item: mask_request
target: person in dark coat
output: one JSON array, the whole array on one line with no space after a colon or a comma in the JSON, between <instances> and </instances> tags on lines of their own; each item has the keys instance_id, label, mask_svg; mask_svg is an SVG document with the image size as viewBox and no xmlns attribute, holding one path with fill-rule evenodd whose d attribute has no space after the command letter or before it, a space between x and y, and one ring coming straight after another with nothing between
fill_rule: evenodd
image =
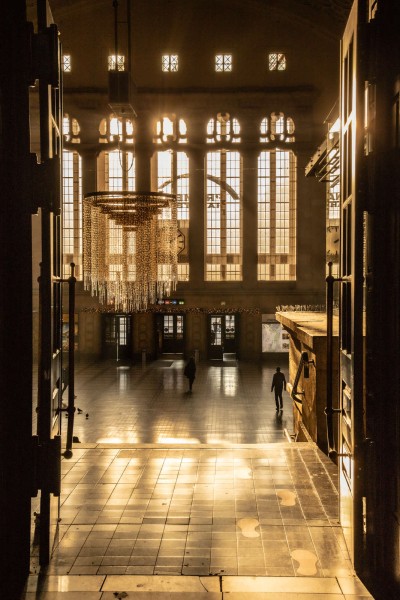
<instances>
[{"instance_id":1,"label":"person in dark coat","mask_svg":"<svg viewBox=\"0 0 400 600\"><path fill-rule=\"evenodd\" d=\"M286 380L284 374L280 371L280 367L277 367L272 381L271 393L274 389L275 393L276 411L283 410L283 404L282 393L283 389L286 389Z\"/></svg>"},{"instance_id":2,"label":"person in dark coat","mask_svg":"<svg viewBox=\"0 0 400 600\"><path fill-rule=\"evenodd\" d=\"M194 357L190 357L190 358L185 367L184 372L185 377L187 377L189 381L189 391L192 391L192 386L195 378L196 370L196 365L194 359Z\"/></svg>"}]
</instances>

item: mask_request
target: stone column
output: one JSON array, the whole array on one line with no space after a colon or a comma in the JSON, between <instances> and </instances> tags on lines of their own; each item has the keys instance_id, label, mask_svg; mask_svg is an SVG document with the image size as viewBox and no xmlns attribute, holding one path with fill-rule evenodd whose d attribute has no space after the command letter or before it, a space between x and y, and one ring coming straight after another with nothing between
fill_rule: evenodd
<instances>
[{"instance_id":1,"label":"stone column","mask_svg":"<svg viewBox=\"0 0 400 600\"><path fill-rule=\"evenodd\" d=\"M192 151L189 154L190 188L190 203L189 208L190 212L189 225L189 277L192 288L204 287L204 254L205 250L204 243L205 229L204 218L204 156L201 150Z\"/></svg>"},{"instance_id":2,"label":"stone column","mask_svg":"<svg viewBox=\"0 0 400 600\"><path fill-rule=\"evenodd\" d=\"M205 212L204 208L205 186L205 174L204 131L203 133L204 124L202 120L194 120L190 125L190 143L187 149L189 156L190 186L190 210L189 233L189 271L190 285L191 289L198 289L204 287L204 267L205 245Z\"/></svg>"},{"instance_id":3,"label":"stone column","mask_svg":"<svg viewBox=\"0 0 400 600\"><path fill-rule=\"evenodd\" d=\"M136 122L135 162L136 164L136 190L145 192L150 191L156 191L156 185L152 185L151 170L151 158L154 150L152 140L151 122L149 117L144 114Z\"/></svg>"},{"instance_id":4,"label":"stone column","mask_svg":"<svg viewBox=\"0 0 400 600\"><path fill-rule=\"evenodd\" d=\"M97 191L97 161L98 147L94 148L93 147L89 148L80 147L80 145L76 145L76 150L79 151L82 161L82 195Z\"/></svg>"},{"instance_id":5,"label":"stone column","mask_svg":"<svg viewBox=\"0 0 400 600\"><path fill-rule=\"evenodd\" d=\"M243 195L242 199L243 221L243 284L246 288L255 286L257 281L257 229L258 223L257 212L258 208L257 197L258 190L257 189L257 153L256 149L246 149L242 151L243 163Z\"/></svg>"}]
</instances>

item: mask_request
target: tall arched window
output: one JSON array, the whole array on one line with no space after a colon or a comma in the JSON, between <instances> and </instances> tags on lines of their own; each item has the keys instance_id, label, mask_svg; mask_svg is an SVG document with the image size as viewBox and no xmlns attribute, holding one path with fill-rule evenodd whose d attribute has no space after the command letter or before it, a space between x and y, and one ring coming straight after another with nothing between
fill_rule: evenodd
<instances>
[{"instance_id":1,"label":"tall arched window","mask_svg":"<svg viewBox=\"0 0 400 600\"><path fill-rule=\"evenodd\" d=\"M164 116L156 122L156 129L154 137L154 142L158 144L167 144L173 142L183 144L187 142L187 129L185 121L181 118L177 118L176 115L167 115L169 116Z\"/></svg>"},{"instance_id":2,"label":"tall arched window","mask_svg":"<svg viewBox=\"0 0 400 600\"><path fill-rule=\"evenodd\" d=\"M240 153L228 148L234 143L240 142L240 129L239 122L226 113L219 113L216 119L210 119L207 128L207 143L220 144L221 148L208 152L206 156L206 242L205 275L206 281L233 281L242 279L242 162Z\"/></svg>"},{"instance_id":3,"label":"tall arched window","mask_svg":"<svg viewBox=\"0 0 400 600\"><path fill-rule=\"evenodd\" d=\"M260 127L260 142L282 142L289 143L295 141L294 132L295 128L293 120L291 117L287 117L282 113L271 113L270 117L266 117L262 119Z\"/></svg>"},{"instance_id":4,"label":"tall arched window","mask_svg":"<svg viewBox=\"0 0 400 600\"><path fill-rule=\"evenodd\" d=\"M294 280L296 276L296 158L294 152L279 145L281 146L261 151L258 160L258 281ZM286 143L294 141L294 124L291 118L285 118L282 113L273 113L270 118L263 119L260 128L260 142L272 142L277 141Z\"/></svg>"},{"instance_id":5,"label":"tall arched window","mask_svg":"<svg viewBox=\"0 0 400 600\"><path fill-rule=\"evenodd\" d=\"M103 119L100 125L100 142L108 145L111 148L102 152L99 158L99 188L107 191L130 190L135 190L135 161L133 149L134 137L133 124L131 120L124 117L118 117L112 114L109 118Z\"/></svg>"},{"instance_id":6,"label":"tall arched window","mask_svg":"<svg viewBox=\"0 0 400 600\"><path fill-rule=\"evenodd\" d=\"M177 198L178 244L178 281L189 281L189 158L183 150L178 150L177 144L185 144L187 140L186 134L187 130L185 121L174 115L166 115L157 121L155 127L154 143L164 146L155 152L152 163L152 171L156 178L156 190L174 194Z\"/></svg>"},{"instance_id":7,"label":"tall arched window","mask_svg":"<svg viewBox=\"0 0 400 600\"><path fill-rule=\"evenodd\" d=\"M134 130L133 123L130 119L112 114L101 121L99 129L99 141L105 145L105 151L100 153L98 160L98 191L134 191L136 187L134 147ZM123 227L110 219L106 239L104 243L108 245L109 256L108 275L109 280L117 281L122 271L122 256L127 257L127 274L126 279L133 282L136 278L136 232Z\"/></svg>"},{"instance_id":8,"label":"tall arched window","mask_svg":"<svg viewBox=\"0 0 400 600\"><path fill-rule=\"evenodd\" d=\"M237 143L241 142L240 133L240 125L237 119L230 116L229 113L218 113L216 118L211 118L207 125L207 143L218 143L222 142Z\"/></svg>"},{"instance_id":9,"label":"tall arched window","mask_svg":"<svg viewBox=\"0 0 400 600\"><path fill-rule=\"evenodd\" d=\"M64 149L62 157L63 165L63 195L62 218L63 254L63 275L67 278L70 274L70 263L75 262L75 275L78 280L82 280L82 171L81 158L77 151L68 150ZM79 144L79 123L67 114L63 118L63 130L64 142L71 144L74 143Z\"/></svg>"}]
</instances>

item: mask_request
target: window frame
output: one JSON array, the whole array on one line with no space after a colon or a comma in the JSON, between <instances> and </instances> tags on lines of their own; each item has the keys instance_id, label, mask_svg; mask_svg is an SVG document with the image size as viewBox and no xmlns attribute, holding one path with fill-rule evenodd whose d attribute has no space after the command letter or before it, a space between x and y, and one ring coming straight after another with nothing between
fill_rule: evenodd
<instances>
[{"instance_id":1,"label":"window frame","mask_svg":"<svg viewBox=\"0 0 400 600\"><path fill-rule=\"evenodd\" d=\"M215 54L214 63L215 72L219 73L224 71L225 73L233 71L233 53L223 53Z\"/></svg>"},{"instance_id":2,"label":"window frame","mask_svg":"<svg viewBox=\"0 0 400 600\"><path fill-rule=\"evenodd\" d=\"M168 73L172 73L180 71L179 70L179 55L177 54L162 54L161 59L161 68L162 72Z\"/></svg>"}]
</instances>

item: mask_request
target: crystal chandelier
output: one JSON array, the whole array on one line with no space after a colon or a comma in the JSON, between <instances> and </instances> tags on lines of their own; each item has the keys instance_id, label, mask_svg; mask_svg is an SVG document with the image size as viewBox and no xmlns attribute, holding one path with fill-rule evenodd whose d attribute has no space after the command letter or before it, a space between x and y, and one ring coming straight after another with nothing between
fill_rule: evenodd
<instances>
[{"instance_id":1,"label":"crystal chandelier","mask_svg":"<svg viewBox=\"0 0 400 600\"><path fill-rule=\"evenodd\" d=\"M84 287L103 304L111 305L115 311L129 312L146 309L149 304L155 303L156 299L168 295L175 289L177 280L177 220L176 197L170 194L154 192L110 191L86 194L83 203L83 253Z\"/></svg>"}]
</instances>

